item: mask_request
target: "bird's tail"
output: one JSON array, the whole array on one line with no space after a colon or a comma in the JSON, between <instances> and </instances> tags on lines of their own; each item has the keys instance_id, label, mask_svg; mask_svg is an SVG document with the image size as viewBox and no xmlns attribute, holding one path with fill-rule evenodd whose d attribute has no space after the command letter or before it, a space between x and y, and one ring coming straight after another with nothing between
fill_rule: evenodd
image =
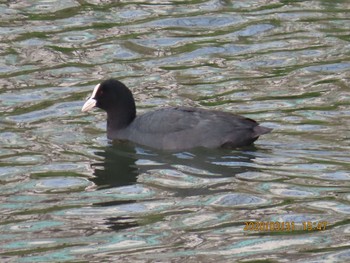
<instances>
[{"instance_id":1,"label":"bird's tail","mask_svg":"<svg viewBox=\"0 0 350 263\"><path fill-rule=\"evenodd\" d=\"M261 135L269 133L274 129L262 126L255 126L254 128L254 132L253 136L255 137L259 137Z\"/></svg>"}]
</instances>

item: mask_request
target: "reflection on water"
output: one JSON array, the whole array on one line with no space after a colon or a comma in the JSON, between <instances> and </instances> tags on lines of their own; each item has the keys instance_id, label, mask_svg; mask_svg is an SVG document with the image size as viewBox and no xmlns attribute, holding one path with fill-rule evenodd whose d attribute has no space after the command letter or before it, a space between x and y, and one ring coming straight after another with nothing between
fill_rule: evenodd
<instances>
[{"instance_id":1,"label":"reflection on water","mask_svg":"<svg viewBox=\"0 0 350 263\"><path fill-rule=\"evenodd\" d=\"M90 179L93 183L97 185L99 189L125 186L135 184L137 177L137 169L135 165L136 160L134 154L133 148L122 145L118 145L118 147L106 147L103 151L99 151L95 152L96 155L103 157L103 160L91 164L94 170L94 177Z\"/></svg>"},{"instance_id":2,"label":"reflection on water","mask_svg":"<svg viewBox=\"0 0 350 263\"><path fill-rule=\"evenodd\" d=\"M174 153L161 151L157 152L150 149L136 148L129 144L122 143L120 144L106 147L101 151L96 152L95 154L103 157L102 161L92 164L94 177L90 179L100 189L105 189L119 187L125 193L139 193L141 187L145 192L149 188L154 189L153 195L141 200L143 201L149 200L164 199L166 196L160 197L165 194L170 198L188 198L193 196L212 195L227 192L226 186L228 182L232 181L235 175L241 173L254 170L259 170L249 165L254 157L251 153L241 152L237 151L235 156L232 151L223 151L202 149L191 152ZM116 231L139 226L139 218L142 214L131 217L129 212L139 212L132 209L140 208L140 200L136 199L130 198L113 200L94 203L94 206L98 208L108 207L118 209L122 206L126 206L128 209L127 213L122 213L116 217L113 216L105 218L106 224L112 229ZM235 194L225 196L216 201L219 206L221 202L225 205L242 204L242 202L257 203L262 201L262 199L254 200L254 197ZM226 165L223 170L222 164ZM156 190L158 187L162 191ZM243 200L248 197L247 201ZM177 188L173 187L177 184ZM211 155L216 152L216 155Z\"/></svg>"},{"instance_id":3,"label":"reflection on water","mask_svg":"<svg viewBox=\"0 0 350 263\"><path fill-rule=\"evenodd\" d=\"M308 262L347 262L350 257L348 246L350 228L349 115L349 1L172 1L161 3L157 1L110 1L86 0L44 1L8 1L0 4L0 188L1 196L0 257L3 262L61 262L92 261L151 262L227 262L249 260ZM275 130L257 141L254 147L236 150L196 149L184 152L162 152L126 143L110 145L105 138L105 114L99 111L89 115L79 112L84 100L98 82L109 77L119 78L129 86L135 95L139 113L163 106L195 106L232 112L252 118ZM296 231L245 231L243 226L250 222L295 222ZM310 222L316 226L312 231L303 229L304 224ZM327 222L325 230L317 230L317 222Z\"/></svg>"}]
</instances>

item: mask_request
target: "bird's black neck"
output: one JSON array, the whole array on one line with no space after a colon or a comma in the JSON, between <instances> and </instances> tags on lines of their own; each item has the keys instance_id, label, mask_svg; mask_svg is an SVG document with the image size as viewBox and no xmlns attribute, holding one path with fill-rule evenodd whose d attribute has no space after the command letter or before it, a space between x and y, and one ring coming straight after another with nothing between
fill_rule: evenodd
<instances>
[{"instance_id":1,"label":"bird's black neck","mask_svg":"<svg viewBox=\"0 0 350 263\"><path fill-rule=\"evenodd\" d=\"M112 111L107 112L107 129L110 130L117 130L122 129L126 127L135 119L136 115L136 111L135 106L134 106L130 108L116 109Z\"/></svg>"}]
</instances>

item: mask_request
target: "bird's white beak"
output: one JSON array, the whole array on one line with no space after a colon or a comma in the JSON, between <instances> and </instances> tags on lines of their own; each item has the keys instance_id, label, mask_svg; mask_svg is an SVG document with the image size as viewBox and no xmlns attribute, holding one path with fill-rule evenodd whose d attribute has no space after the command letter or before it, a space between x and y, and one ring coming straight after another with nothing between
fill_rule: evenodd
<instances>
[{"instance_id":1,"label":"bird's white beak","mask_svg":"<svg viewBox=\"0 0 350 263\"><path fill-rule=\"evenodd\" d=\"M86 112L90 110L96 106L97 101L95 99L91 98L89 98L85 103L83 106L81 111L84 112Z\"/></svg>"},{"instance_id":2,"label":"bird's white beak","mask_svg":"<svg viewBox=\"0 0 350 263\"><path fill-rule=\"evenodd\" d=\"M96 99L94 99L98 90L100 86L100 84L96 85L91 96L85 103L83 106L81 111L84 112L86 112L90 110L95 107L97 102Z\"/></svg>"}]
</instances>

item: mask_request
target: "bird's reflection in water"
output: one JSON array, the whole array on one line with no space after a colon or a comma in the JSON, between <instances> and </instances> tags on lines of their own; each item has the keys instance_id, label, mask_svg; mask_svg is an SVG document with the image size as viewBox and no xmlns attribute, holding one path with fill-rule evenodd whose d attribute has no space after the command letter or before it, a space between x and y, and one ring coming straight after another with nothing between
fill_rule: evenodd
<instances>
[{"instance_id":1,"label":"bird's reflection in water","mask_svg":"<svg viewBox=\"0 0 350 263\"><path fill-rule=\"evenodd\" d=\"M125 186L134 184L137 179L137 168L135 164L136 161L134 148L127 144L121 144L117 146L109 146L105 147L102 151L95 152L96 155L104 157L103 161L91 164L94 169L94 175L95 177L90 180L97 185L99 189Z\"/></svg>"},{"instance_id":2,"label":"bird's reflection in water","mask_svg":"<svg viewBox=\"0 0 350 263\"><path fill-rule=\"evenodd\" d=\"M152 176L153 171L158 171L170 169L175 170L180 166L204 171L204 173L195 173L194 176L211 179L215 173L215 178L221 177L234 177L235 175L249 171L258 171L253 164L256 154L256 150L253 145L248 148L237 150L213 149L196 149L189 151L176 153L136 147L129 143L106 146L102 151L96 152L96 155L104 157L103 161L92 164L95 178L90 179L101 189L112 188L133 185L137 183L144 184L142 181L138 182L138 175L143 174L143 176ZM171 196L185 197L214 194L223 190L215 189L211 189L211 187L194 187L182 188L174 185L166 187L163 185L159 191L168 191ZM116 231L133 227L138 226L139 219L129 216L124 216L120 217L110 217L105 219L110 229ZM95 203L94 206L114 206L130 204L138 202L137 200L115 200L115 201ZM153 184L152 187L158 187Z\"/></svg>"},{"instance_id":3,"label":"bird's reflection in water","mask_svg":"<svg viewBox=\"0 0 350 263\"><path fill-rule=\"evenodd\" d=\"M208 149L203 148L195 149L191 151L181 152L172 152L160 151L136 147L131 144L126 143L122 143L117 145L111 145L106 147L102 150L94 153L97 155L104 157L103 161L94 163L91 165L94 169L94 178L90 179L101 189L131 185L136 183L138 174L143 173L155 168L160 169L174 169L180 165L208 172L204 176L210 177L212 173L220 176L218 177L231 177L247 171L259 171L252 164L256 156L256 148L252 146L247 147L242 150ZM145 160L148 165L143 165Z\"/></svg>"},{"instance_id":4,"label":"bird's reflection in water","mask_svg":"<svg viewBox=\"0 0 350 263\"><path fill-rule=\"evenodd\" d=\"M138 170L135 164L136 161L134 148L128 144L120 144L117 146L113 146L113 145L105 147L102 151L95 152L95 154L104 158L101 162L97 162L92 164L94 171L94 177L90 179L93 182L98 186L98 189L103 189L126 186L135 184L137 180ZM138 226L136 218L128 216L123 216L119 217L108 217L105 222L111 230L118 231ZM137 200L114 200L116 201L94 203L96 204L93 205L102 207L115 206L135 203Z\"/></svg>"},{"instance_id":5,"label":"bird's reflection in water","mask_svg":"<svg viewBox=\"0 0 350 263\"><path fill-rule=\"evenodd\" d=\"M174 169L177 165L181 165L200 170L205 171L207 175L201 175L210 178L211 174L215 174L219 177L233 177L237 174L248 171L257 170L252 165L255 156L256 148L253 146L249 146L236 150L231 150L219 148L220 149L215 149L199 148L184 152L172 153L153 152L155 155L149 155L151 160L165 164L162 168L167 169Z\"/></svg>"},{"instance_id":6,"label":"bird's reflection in water","mask_svg":"<svg viewBox=\"0 0 350 263\"><path fill-rule=\"evenodd\" d=\"M149 158L153 161L164 164L160 167L159 165L156 169L161 170L179 170L183 169L190 174L198 178L207 179L230 178L242 173L249 172L260 171L254 165L254 160L256 156L256 148L253 146L249 146L244 148L235 150L223 149L215 149L199 148L184 152L172 153L157 152L153 151L154 155L150 155ZM162 189L172 192L174 196L178 197L201 196L210 195L224 191L221 189L211 187L214 185L208 185L208 187L198 187L197 185L185 187L177 187L177 185L167 186L162 185ZM193 172L190 170L193 168Z\"/></svg>"}]
</instances>

